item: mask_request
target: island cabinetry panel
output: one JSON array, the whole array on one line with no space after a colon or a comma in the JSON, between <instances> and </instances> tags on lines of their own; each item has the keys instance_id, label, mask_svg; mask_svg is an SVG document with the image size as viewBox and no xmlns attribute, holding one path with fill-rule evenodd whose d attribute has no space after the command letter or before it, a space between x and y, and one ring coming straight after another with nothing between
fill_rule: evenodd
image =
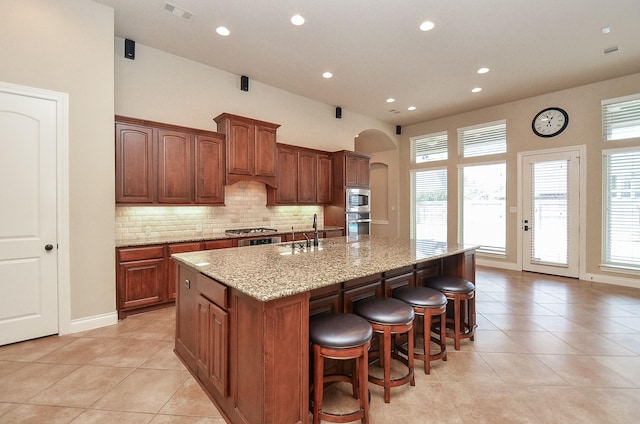
<instances>
[{"instance_id":1,"label":"island cabinetry panel","mask_svg":"<svg viewBox=\"0 0 640 424\"><path fill-rule=\"evenodd\" d=\"M162 245L144 247L119 249L117 253L118 266L116 280L116 288L117 306L120 318L126 316L126 311L159 304L166 301L166 296L164 248Z\"/></svg>"},{"instance_id":2,"label":"island cabinetry panel","mask_svg":"<svg viewBox=\"0 0 640 424\"><path fill-rule=\"evenodd\" d=\"M206 386L214 389L223 397L228 396L228 372L229 368L228 357L228 324L227 299L227 287L215 281L200 274L198 274L198 287L199 295L197 301L197 361L198 377Z\"/></svg>"},{"instance_id":3,"label":"island cabinetry panel","mask_svg":"<svg viewBox=\"0 0 640 424\"><path fill-rule=\"evenodd\" d=\"M308 331L309 297L308 292L268 302L261 302L231 289L230 321L231 383L230 391L232 402L230 408L233 412L230 422L257 423L308 423L308 397L309 389L308 366Z\"/></svg>"},{"instance_id":4,"label":"island cabinetry panel","mask_svg":"<svg viewBox=\"0 0 640 424\"><path fill-rule=\"evenodd\" d=\"M167 299L172 300L176 298L176 288L177 262L170 256L173 254L190 252L203 250L203 244L200 242L194 242L192 243L180 243L167 245L167 277L166 281L167 291Z\"/></svg>"},{"instance_id":5,"label":"island cabinetry panel","mask_svg":"<svg viewBox=\"0 0 640 424\"><path fill-rule=\"evenodd\" d=\"M360 278L348 281L344 283L343 300L343 313L353 313L353 303L371 297L383 297L382 280L382 274L375 274L370 276Z\"/></svg>"},{"instance_id":6,"label":"island cabinetry panel","mask_svg":"<svg viewBox=\"0 0 640 424\"><path fill-rule=\"evenodd\" d=\"M178 286L177 294L176 323L176 343L175 348L177 353L183 360L186 366L193 372L197 372L197 363L196 354L198 346L198 316L197 301L198 297L197 286L197 273L188 267L180 266L178 270L177 282L173 284Z\"/></svg>"},{"instance_id":7,"label":"island cabinetry panel","mask_svg":"<svg viewBox=\"0 0 640 424\"><path fill-rule=\"evenodd\" d=\"M415 272L413 266L409 266L390 271L384 273L383 287L384 297L392 297L393 290L402 287L408 286L412 287L415 286Z\"/></svg>"},{"instance_id":8,"label":"island cabinetry panel","mask_svg":"<svg viewBox=\"0 0 640 424\"><path fill-rule=\"evenodd\" d=\"M436 260L417 264L415 272L415 282L416 286L423 286L422 282L425 278L436 277L442 275L441 264L441 260Z\"/></svg>"},{"instance_id":9,"label":"island cabinetry panel","mask_svg":"<svg viewBox=\"0 0 640 424\"><path fill-rule=\"evenodd\" d=\"M311 291L310 295L309 310L310 316L326 313L338 313L342 312L341 291L340 284L319 288Z\"/></svg>"},{"instance_id":10,"label":"island cabinetry panel","mask_svg":"<svg viewBox=\"0 0 640 424\"><path fill-rule=\"evenodd\" d=\"M226 135L226 175L227 183L231 184L243 180L254 180L263 182L272 187L276 187L276 131L279 125L230 114L224 113L214 118L218 126L218 131Z\"/></svg>"},{"instance_id":11,"label":"island cabinetry panel","mask_svg":"<svg viewBox=\"0 0 640 424\"><path fill-rule=\"evenodd\" d=\"M224 138L222 134L132 118L116 116L116 204L191 204L224 205L224 175L223 170L225 153Z\"/></svg>"}]
</instances>

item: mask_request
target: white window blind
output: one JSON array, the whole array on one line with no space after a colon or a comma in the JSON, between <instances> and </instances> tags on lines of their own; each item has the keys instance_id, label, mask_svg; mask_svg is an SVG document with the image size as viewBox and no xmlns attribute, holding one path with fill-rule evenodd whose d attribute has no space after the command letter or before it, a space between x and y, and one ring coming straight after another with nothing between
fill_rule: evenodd
<instances>
[{"instance_id":1,"label":"white window blind","mask_svg":"<svg viewBox=\"0 0 640 424\"><path fill-rule=\"evenodd\" d=\"M472 127L458 128L458 152L460 157L474 157L504 153L507 151L506 134L506 121L504 120Z\"/></svg>"},{"instance_id":2,"label":"white window blind","mask_svg":"<svg viewBox=\"0 0 640 424\"><path fill-rule=\"evenodd\" d=\"M461 241L465 244L480 245L480 251L491 253L502 254L506 253L506 166L504 162L460 167L460 180L461 186L459 190L463 197L460 203L461 210L461 227L459 231Z\"/></svg>"},{"instance_id":3,"label":"white window blind","mask_svg":"<svg viewBox=\"0 0 640 424\"><path fill-rule=\"evenodd\" d=\"M414 189L413 197L414 201L414 214L415 238L447 242L447 169L434 169L412 173L412 185Z\"/></svg>"},{"instance_id":4,"label":"white window blind","mask_svg":"<svg viewBox=\"0 0 640 424\"><path fill-rule=\"evenodd\" d=\"M629 96L621 98L606 100L602 102L602 117L603 139L605 141L620 140L634 138L640 138L640 93L639 95Z\"/></svg>"},{"instance_id":5,"label":"white window blind","mask_svg":"<svg viewBox=\"0 0 640 424\"><path fill-rule=\"evenodd\" d=\"M447 131L418 137L411 138L411 163L422 163L449 159L448 158L448 142Z\"/></svg>"},{"instance_id":6,"label":"white window blind","mask_svg":"<svg viewBox=\"0 0 640 424\"><path fill-rule=\"evenodd\" d=\"M603 263L607 265L640 269L640 148L628 150L620 149L603 151L603 198L604 216L603 235Z\"/></svg>"}]
</instances>

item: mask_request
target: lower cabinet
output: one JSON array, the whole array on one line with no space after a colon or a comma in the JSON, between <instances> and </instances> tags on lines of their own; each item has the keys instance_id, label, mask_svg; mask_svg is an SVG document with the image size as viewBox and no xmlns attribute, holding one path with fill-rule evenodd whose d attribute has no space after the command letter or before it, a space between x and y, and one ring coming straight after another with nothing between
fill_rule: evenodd
<instances>
[{"instance_id":1,"label":"lower cabinet","mask_svg":"<svg viewBox=\"0 0 640 424\"><path fill-rule=\"evenodd\" d=\"M209 385L223 396L228 396L227 384L228 378L228 357L227 353L228 339L228 327L227 312L200 294L197 301L197 314L198 318L197 325L198 342L197 355L197 370L198 376L204 384Z\"/></svg>"},{"instance_id":2,"label":"lower cabinet","mask_svg":"<svg viewBox=\"0 0 640 424\"><path fill-rule=\"evenodd\" d=\"M197 290L197 273L192 269L185 267L178 267L176 322L176 351L182 358L187 366L191 371L196 372L197 368L196 352L198 338L197 323L198 325L197 304L198 295Z\"/></svg>"},{"instance_id":3,"label":"lower cabinet","mask_svg":"<svg viewBox=\"0 0 640 424\"><path fill-rule=\"evenodd\" d=\"M117 261L116 298L119 318L125 317L128 310L139 309L163 303L166 299L164 245L120 249L117 253Z\"/></svg>"}]
</instances>

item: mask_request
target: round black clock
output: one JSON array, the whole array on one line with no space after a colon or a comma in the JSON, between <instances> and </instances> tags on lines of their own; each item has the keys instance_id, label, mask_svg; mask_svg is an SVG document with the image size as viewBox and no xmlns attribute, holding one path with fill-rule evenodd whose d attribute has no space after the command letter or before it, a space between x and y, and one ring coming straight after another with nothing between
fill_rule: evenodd
<instances>
[{"instance_id":1,"label":"round black clock","mask_svg":"<svg viewBox=\"0 0 640 424\"><path fill-rule=\"evenodd\" d=\"M538 136L547 138L555 136L563 132L569 124L569 117L566 111L558 107L550 107L539 112L534 118L532 122L532 130Z\"/></svg>"}]
</instances>

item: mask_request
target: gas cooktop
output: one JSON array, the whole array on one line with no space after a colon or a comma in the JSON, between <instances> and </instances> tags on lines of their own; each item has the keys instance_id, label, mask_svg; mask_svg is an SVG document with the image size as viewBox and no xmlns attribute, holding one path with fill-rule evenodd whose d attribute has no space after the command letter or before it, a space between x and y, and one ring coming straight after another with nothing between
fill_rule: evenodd
<instances>
[{"instance_id":1,"label":"gas cooktop","mask_svg":"<svg viewBox=\"0 0 640 424\"><path fill-rule=\"evenodd\" d=\"M226 230L225 233L227 235L239 235L260 234L270 234L277 233L277 229L261 228L248 228L246 229L234 229Z\"/></svg>"}]
</instances>

